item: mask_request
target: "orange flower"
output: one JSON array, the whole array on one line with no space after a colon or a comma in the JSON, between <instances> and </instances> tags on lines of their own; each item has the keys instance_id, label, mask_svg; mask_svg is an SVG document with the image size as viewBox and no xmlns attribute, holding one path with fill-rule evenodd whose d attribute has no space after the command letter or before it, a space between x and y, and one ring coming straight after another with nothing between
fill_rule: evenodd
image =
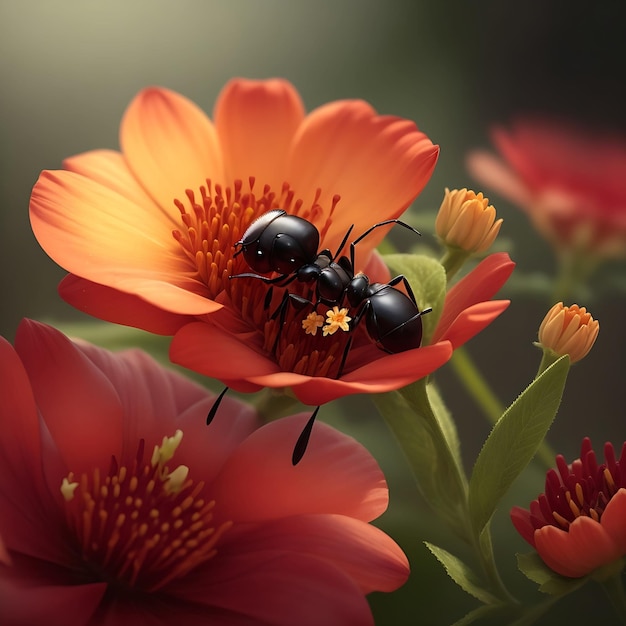
<instances>
[{"instance_id":1,"label":"orange flower","mask_svg":"<svg viewBox=\"0 0 626 626\"><path fill-rule=\"evenodd\" d=\"M115 355L85 343L74 344L50 327L25 320L17 331L15 349L0 337L0 425L0 601L3 624L63 624L67 626L162 623L234 625L263 623L269 625L374 624L364 595L375 590L392 591L405 582L409 570L405 555L385 533L368 523L387 508L388 492L382 472L370 454L357 442L326 425L318 423L304 460L296 467L291 466L291 448L309 415L291 416L259 428L252 409L228 397L210 428L203 421L215 397L186 379L165 370L136 349Z\"/></svg>"},{"instance_id":2,"label":"orange flower","mask_svg":"<svg viewBox=\"0 0 626 626\"><path fill-rule=\"evenodd\" d=\"M626 143L616 138L597 136L583 129L569 126L560 121L521 119L513 124L510 130L499 127L493 129L492 138L504 161L485 151L476 151L470 154L467 164L471 173L482 184L503 195L528 213L535 227L560 250L574 250L608 257L626 255Z\"/></svg>"},{"instance_id":3,"label":"orange flower","mask_svg":"<svg viewBox=\"0 0 626 626\"><path fill-rule=\"evenodd\" d=\"M335 333L330 336L308 333L303 328L302 311L289 308L277 341L278 323L269 321L261 306L251 308L258 316L258 326L240 325L224 310L211 315L208 320L188 324L176 333L170 347L170 358L175 362L207 376L221 380L226 385L240 392L253 392L265 387L281 388L290 387L299 400L308 405L319 405L349 394L364 393L380 393L398 389L426 376L449 360L453 350L463 344L493 321L508 305L508 301L490 301L512 273L514 265L506 253L492 254L448 291L441 316L430 345L394 354L388 354L377 348L367 336L362 326L350 332ZM368 273L381 282L386 282L390 274L373 254ZM351 335L354 340L341 379L335 377L347 341Z\"/></svg>"},{"instance_id":4,"label":"orange flower","mask_svg":"<svg viewBox=\"0 0 626 626\"><path fill-rule=\"evenodd\" d=\"M585 438L582 444L580 458L568 466L561 454L556 457L557 471L549 470L546 477L545 492L530 504L530 511L515 507L511 510L511 518L515 527L525 540L535 547L539 555L548 566L559 574L569 577L581 577L604 565L610 564L626 555L626 443L622 448L620 459L616 459L613 447L609 442L604 446L605 462L599 465L589 439Z\"/></svg>"},{"instance_id":5,"label":"orange flower","mask_svg":"<svg viewBox=\"0 0 626 626\"><path fill-rule=\"evenodd\" d=\"M579 307L578 305L564 306L561 301L552 307L545 317L540 326L538 334L540 346L551 351L558 356L569 355L570 363L575 363L586 356L595 342L599 332L599 322L593 319L591 314L587 312L585 307Z\"/></svg>"},{"instance_id":6,"label":"orange flower","mask_svg":"<svg viewBox=\"0 0 626 626\"><path fill-rule=\"evenodd\" d=\"M242 256L233 259L233 246L256 216L278 207L313 222L321 233L321 247L335 250L351 224L358 235L375 222L399 216L422 190L434 169L439 150L411 121L377 114L366 102L354 100L329 103L307 114L294 87L284 80L255 81L236 79L228 83L216 100L213 123L193 103L174 92L159 88L144 89L131 103L121 123L121 153L101 149L67 159L64 171L43 171L31 195L31 223L37 239L51 257L72 274L60 286L61 295L74 306L97 317L169 335L193 318L218 310L224 302L245 316L251 298L243 281L228 281L228 276L249 270ZM359 245L359 264L363 267L386 230L380 228Z\"/></svg>"}]
</instances>

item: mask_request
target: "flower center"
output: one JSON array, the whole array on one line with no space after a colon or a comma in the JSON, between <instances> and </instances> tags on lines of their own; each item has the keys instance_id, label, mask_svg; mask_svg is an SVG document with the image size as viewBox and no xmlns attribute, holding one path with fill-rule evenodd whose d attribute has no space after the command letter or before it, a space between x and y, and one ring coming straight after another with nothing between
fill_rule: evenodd
<instances>
[{"instance_id":1,"label":"flower center","mask_svg":"<svg viewBox=\"0 0 626 626\"><path fill-rule=\"evenodd\" d=\"M260 352L271 355L283 370L307 375L324 376L336 375L348 338L348 332L336 333L339 329L347 332L350 319L345 309L337 310L326 322L322 333L312 332L318 322L311 314L326 313L326 308L317 312L288 304L282 316L273 316L287 291L312 301L316 300L314 287L294 281L284 288L253 278L230 279L234 274L253 273L242 255L235 256L235 245L255 219L273 209L279 208L312 222L323 222L319 237L324 237L330 225L330 220L340 196L333 197L331 206L325 209L318 202L322 192L318 190L310 206L303 204L286 182L278 194L266 184L261 193L255 193L255 178L249 178L247 190L241 180L235 181L233 188L213 184L207 179L207 185L200 188L199 197L191 190L186 191L188 208L181 200L174 200L181 214L182 228L172 231L197 276L207 287L207 296L225 304L228 310L227 315L243 322L246 343L255 345ZM233 320L216 315L213 320L231 328ZM250 329L256 330L250 338Z\"/></svg>"},{"instance_id":2,"label":"flower center","mask_svg":"<svg viewBox=\"0 0 626 626\"><path fill-rule=\"evenodd\" d=\"M549 524L565 529L578 517L587 516L599 522L609 501L621 487L626 487L626 477L620 469L620 464L626 457L626 443L620 460L616 460L614 450L610 442L605 445L605 463L599 465L589 442L585 440L581 457L569 466L561 455L557 457L557 471L551 470L547 476L545 493L539 499L539 507L544 519L533 517L536 529Z\"/></svg>"},{"instance_id":3,"label":"flower center","mask_svg":"<svg viewBox=\"0 0 626 626\"><path fill-rule=\"evenodd\" d=\"M161 446L156 446L149 462L144 461L144 440L140 441L136 457L129 467L119 466L114 456L108 473L104 478L96 467L91 475L84 473L78 478L71 473L63 481L61 490L66 502L66 518L78 541L84 562L104 580L122 587L139 589L152 592L180 577L215 555L220 538L233 525L230 521L216 527L212 520L215 502L203 499L204 482L195 483L187 477L189 468L181 465L172 471L165 465L172 457L182 438L182 432L178 430L172 438L165 437Z\"/></svg>"}]
</instances>

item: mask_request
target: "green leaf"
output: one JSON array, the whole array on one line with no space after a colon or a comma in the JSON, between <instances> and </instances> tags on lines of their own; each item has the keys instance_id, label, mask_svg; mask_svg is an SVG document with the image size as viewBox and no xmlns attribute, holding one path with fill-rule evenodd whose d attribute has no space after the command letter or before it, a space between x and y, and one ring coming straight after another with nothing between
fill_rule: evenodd
<instances>
[{"instance_id":1,"label":"green leaf","mask_svg":"<svg viewBox=\"0 0 626 626\"><path fill-rule=\"evenodd\" d=\"M423 345L427 345L433 334L442 312L446 293L446 279L444 267L437 261L427 256L408 254L383 255L383 259L388 266L393 275L403 274L410 284L420 310L430 307L434 310L422 318L423 328Z\"/></svg>"},{"instance_id":2,"label":"green leaf","mask_svg":"<svg viewBox=\"0 0 626 626\"><path fill-rule=\"evenodd\" d=\"M467 490L466 480L453 449L456 445L448 443L441 424L433 411L427 394L425 381L421 380L401 390L373 396L374 403L390 428L404 453L416 479L418 488L433 510L443 518L459 536L469 541L472 537L468 531L466 506Z\"/></svg>"},{"instance_id":3,"label":"green leaf","mask_svg":"<svg viewBox=\"0 0 626 626\"><path fill-rule=\"evenodd\" d=\"M469 486L469 510L474 531L478 537L491 518L498 503L513 482L530 461L542 442L558 410L570 365L568 356L564 356L539 375L504 413L489 435L475 463Z\"/></svg>"},{"instance_id":4,"label":"green leaf","mask_svg":"<svg viewBox=\"0 0 626 626\"><path fill-rule=\"evenodd\" d=\"M539 585L539 589L541 592L555 596L560 596L569 594L588 582L589 577L575 578L570 578L564 577L553 571L547 566L536 552L524 554L517 554L517 561L519 570L528 578Z\"/></svg>"},{"instance_id":5,"label":"green leaf","mask_svg":"<svg viewBox=\"0 0 626 626\"><path fill-rule=\"evenodd\" d=\"M484 604L500 604L499 600L485 589L483 587L479 578L468 565L452 554L445 550L428 542L424 542L426 546L442 565L448 574L454 581L458 585L467 593L479 600Z\"/></svg>"}]
</instances>

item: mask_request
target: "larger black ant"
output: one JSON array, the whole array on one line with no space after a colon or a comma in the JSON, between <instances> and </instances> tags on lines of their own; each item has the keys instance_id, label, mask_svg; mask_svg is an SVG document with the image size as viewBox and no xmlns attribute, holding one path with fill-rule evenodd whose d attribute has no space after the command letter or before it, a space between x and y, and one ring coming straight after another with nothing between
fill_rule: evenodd
<instances>
[{"instance_id":1,"label":"larger black ant","mask_svg":"<svg viewBox=\"0 0 626 626\"><path fill-rule=\"evenodd\" d=\"M282 321L288 301L303 304L341 306L345 300L357 311L352 321L351 331L365 318L368 335L382 351L393 354L420 347L422 338L422 325L421 316L431 311L430 308L420 311L409 283L403 275L398 275L387 284L371 283L366 274L354 274L355 246L375 229L390 224L398 224L419 235L418 231L400 220L392 219L374 224L350 244L350 257L339 256L354 227L348 229L335 255L328 248L318 252L320 234L314 224L300 217L287 214L284 210L276 209L259 216L248 228L241 239L235 245L235 256L242 254L251 269L258 273L233 274L230 279L253 278L272 285L286 286L294 280L305 283L315 283L316 303L287 292L273 317L280 312ZM294 466L303 457L319 407L317 407L306 425L295 446L292 458ZM346 344L336 378L341 377L352 342L352 335ZM213 418L226 388L216 401L208 416L207 423ZM403 284L409 296L394 288L399 283ZM273 278L261 275L271 271L280 274Z\"/></svg>"}]
</instances>

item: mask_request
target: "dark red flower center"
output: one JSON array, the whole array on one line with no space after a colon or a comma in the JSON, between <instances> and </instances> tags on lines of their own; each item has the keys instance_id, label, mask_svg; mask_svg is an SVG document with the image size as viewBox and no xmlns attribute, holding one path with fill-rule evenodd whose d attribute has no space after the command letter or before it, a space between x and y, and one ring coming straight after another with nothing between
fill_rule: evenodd
<instances>
[{"instance_id":1,"label":"dark red flower center","mask_svg":"<svg viewBox=\"0 0 626 626\"><path fill-rule=\"evenodd\" d=\"M613 447L609 442L604 446L605 462L598 465L595 453L591 447L591 441L587 438L583 442L580 457L569 466L561 455L557 456L557 470L550 470L547 475L545 493L540 495L538 499L531 504L530 520L534 528L537 529L549 524L566 530L578 516L587 516L599 522L608 503L619 489L626 486L626 442L623 447L620 458L616 459Z\"/></svg>"},{"instance_id":2,"label":"dark red flower center","mask_svg":"<svg viewBox=\"0 0 626 626\"><path fill-rule=\"evenodd\" d=\"M319 228L322 240L331 224L330 220L340 197L335 196L331 206L325 209L318 203L321 193L319 189L310 207L305 205L285 183L278 194L266 184L260 193L255 192L255 180L251 177L245 190L242 181L236 181L232 188L213 185L207 179L207 186L200 188L199 196L187 189L187 203L174 200L181 213L182 227L172 232L189 261L190 271L206 288L205 296L223 303L228 312L224 315L216 314L211 315L211 323L223 323L226 332L240 332L243 341L277 362L281 370L307 375L333 377L337 375L349 333L343 332L330 334L308 332L303 325L313 306L298 307L288 303L282 315L277 313L286 290L311 301L316 300L315 287L294 281L284 288L278 285L271 286L256 278L229 279L233 275L253 272L241 254L235 257L235 245L255 219L273 209L279 208L312 222L323 223ZM326 307L320 307L320 313L326 314ZM268 278L278 276L272 273Z\"/></svg>"},{"instance_id":3,"label":"dark red flower center","mask_svg":"<svg viewBox=\"0 0 626 626\"><path fill-rule=\"evenodd\" d=\"M161 588L214 556L221 536L233 525L229 522L216 526L213 520L214 501L207 501L203 496L204 482L195 483L187 477L188 468L180 466L171 472L165 464L171 458L182 437L182 432L178 430L174 438L164 438L162 446L156 446L152 458L146 462L144 458L144 440L140 442L136 457L130 466L120 466L114 457L107 475L103 476L98 468L76 477L71 474L64 480L61 489L66 502L66 519L77 540L79 550L86 567L104 581L123 587L152 592Z\"/></svg>"}]
</instances>

